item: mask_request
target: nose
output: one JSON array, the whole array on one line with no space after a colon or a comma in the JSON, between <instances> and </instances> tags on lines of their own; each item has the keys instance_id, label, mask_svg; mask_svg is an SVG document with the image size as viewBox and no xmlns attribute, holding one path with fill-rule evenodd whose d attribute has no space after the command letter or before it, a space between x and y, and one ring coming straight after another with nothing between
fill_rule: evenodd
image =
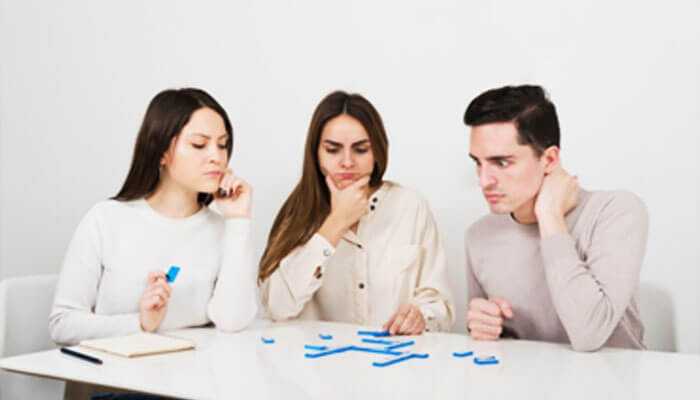
<instances>
[{"instance_id":1,"label":"nose","mask_svg":"<svg viewBox=\"0 0 700 400\"><path fill-rule=\"evenodd\" d=\"M354 159L351 151L344 151L342 154L340 162L342 168L347 169L354 167Z\"/></svg>"},{"instance_id":2,"label":"nose","mask_svg":"<svg viewBox=\"0 0 700 400\"><path fill-rule=\"evenodd\" d=\"M219 166L225 164L225 162L227 157L225 149L220 149L217 144L213 146L209 146L209 150L207 155L209 162Z\"/></svg>"},{"instance_id":3,"label":"nose","mask_svg":"<svg viewBox=\"0 0 700 400\"><path fill-rule=\"evenodd\" d=\"M478 169L479 180L479 184L482 189L489 189L493 187L497 184L497 181L491 170L487 166L483 166Z\"/></svg>"}]
</instances>

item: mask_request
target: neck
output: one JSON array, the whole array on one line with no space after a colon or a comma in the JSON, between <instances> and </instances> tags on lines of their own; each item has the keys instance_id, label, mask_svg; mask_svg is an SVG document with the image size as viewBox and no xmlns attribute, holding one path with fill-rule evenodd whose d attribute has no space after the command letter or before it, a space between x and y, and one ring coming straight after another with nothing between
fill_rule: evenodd
<instances>
[{"instance_id":1,"label":"neck","mask_svg":"<svg viewBox=\"0 0 700 400\"><path fill-rule=\"evenodd\" d=\"M160 214L172 218L185 218L195 214L202 207L197 201L197 193L183 188L166 178L159 182L158 186L152 195L148 196L146 200L151 207Z\"/></svg>"},{"instance_id":2,"label":"neck","mask_svg":"<svg viewBox=\"0 0 700 400\"><path fill-rule=\"evenodd\" d=\"M516 222L523 224L533 224L537 223L537 219L536 215L534 211L535 202L535 198L528 201L515 211L511 213L512 218L514 218Z\"/></svg>"}]
</instances>

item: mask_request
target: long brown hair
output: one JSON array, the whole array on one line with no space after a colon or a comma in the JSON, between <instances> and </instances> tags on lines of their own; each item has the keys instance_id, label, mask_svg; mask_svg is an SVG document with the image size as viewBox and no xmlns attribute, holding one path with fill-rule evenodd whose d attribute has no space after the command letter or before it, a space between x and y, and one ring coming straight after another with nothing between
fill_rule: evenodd
<instances>
[{"instance_id":1,"label":"long brown hair","mask_svg":"<svg viewBox=\"0 0 700 400\"><path fill-rule=\"evenodd\" d=\"M226 146L227 155L230 160L233 146L233 132L231 123L225 110L213 97L203 90L194 88L170 89L160 92L152 99L148 107L137 137L130 169L123 185L119 192L112 199L123 201L139 199L147 196L154 192L159 182L159 170L162 157L169 147L173 139L178 135L189 121L193 113L202 108L209 108L216 112L223 119L228 138ZM197 199L200 204L207 205L212 201L213 197L208 193L198 193Z\"/></svg>"},{"instance_id":2,"label":"long brown hair","mask_svg":"<svg viewBox=\"0 0 700 400\"><path fill-rule=\"evenodd\" d=\"M348 115L360 122L368 134L375 162L369 184L371 188L381 185L388 161L388 139L380 115L371 103L359 94L351 94L341 91L335 91L324 98L318 105L313 114L307 134L302 175L300 180L279 211L270 232L267 245L259 266L258 281L262 282L278 268L280 261L297 247L307 242L320 227L330 212L330 193L320 168L318 157L318 150L323 129L328 121L342 114Z\"/></svg>"}]
</instances>

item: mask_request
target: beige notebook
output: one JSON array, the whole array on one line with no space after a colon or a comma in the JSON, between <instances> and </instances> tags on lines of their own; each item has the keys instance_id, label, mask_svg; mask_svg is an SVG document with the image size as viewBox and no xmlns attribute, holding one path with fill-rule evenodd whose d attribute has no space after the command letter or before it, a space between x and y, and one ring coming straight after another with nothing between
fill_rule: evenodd
<instances>
[{"instance_id":1,"label":"beige notebook","mask_svg":"<svg viewBox=\"0 0 700 400\"><path fill-rule=\"evenodd\" d=\"M167 353L193 349L195 348L195 343L190 340L149 333L139 333L126 336L81 341L79 346L125 357L135 357Z\"/></svg>"}]
</instances>

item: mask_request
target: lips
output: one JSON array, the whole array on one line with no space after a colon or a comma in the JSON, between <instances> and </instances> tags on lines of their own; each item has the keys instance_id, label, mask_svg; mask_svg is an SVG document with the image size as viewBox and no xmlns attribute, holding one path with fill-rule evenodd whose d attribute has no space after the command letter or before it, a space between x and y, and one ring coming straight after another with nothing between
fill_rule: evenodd
<instances>
[{"instance_id":1,"label":"lips","mask_svg":"<svg viewBox=\"0 0 700 400\"><path fill-rule=\"evenodd\" d=\"M343 180L352 180L355 178L356 174L354 173L338 173L340 174L335 174L335 178L340 181Z\"/></svg>"},{"instance_id":2,"label":"lips","mask_svg":"<svg viewBox=\"0 0 700 400\"><path fill-rule=\"evenodd\" d=\"M494 204L492 203L497 203L501 199L506 196L502 194L489 194L485 193L484 196L487 201L488 202Z\"/></svg>"},{"instance_id":3,"label":"lips","mask_svg":"<svg viewBox=\"0 0 700 400\"><path fill-rule=\"evenodd\" d=\"M223 173L220 171L212 171L205 173L205 176L212 178L219 178L221 177Z\"/></svg>"}]
</instances>

